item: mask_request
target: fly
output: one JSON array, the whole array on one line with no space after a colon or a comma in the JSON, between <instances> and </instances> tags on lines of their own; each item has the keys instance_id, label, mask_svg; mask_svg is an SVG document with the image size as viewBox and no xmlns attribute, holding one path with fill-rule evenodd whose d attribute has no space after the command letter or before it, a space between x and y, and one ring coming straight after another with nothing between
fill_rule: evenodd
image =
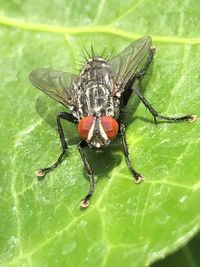
<instances>
[{"instance_id":1,"label":"fly","mask_svg":"<svg viewBox=\"0 0 200 267\"><path fill-rule=\"evenodd\" d=\"M136 80L141 79L145 74L155 54L155 49L152 45L152 40L150 36L145 36L132 43L116 56L108 60L102 57L98 57L93 52L91 58L86 58L86 62L78 76L67 72L49 69L37 69L32 71L30 75L30 80L33 85L41 90L50 97L62 104L70 111L57 113L57 127L62 147L62 152L54 163L49 167L40 169L36 173L37 177L42 177L60 165L65 157L68 147L61 122L61 119L69 121L77 125L77 130L80 137L80 141L78 145L78 150L90 180L90 186L89 191L81 203L81 207L88 207L90 199L94 191L94 175L91 167L84 153L84 148L89 147L98 151L106 147L120 134L122 143L124 154L128 167L134 178L136 183L141 182L144 178L141 174L136 171L130 161L128 149L125 134L125 126L123 120L124 109L132 93L134 93L143 103L153 116L155 123L157 119L162 119L170 121L187 121L192 122L196 120L196 115L187 115L179 117L171 117L160 115L150 104L140 91L134 85Z\"/></svg>"}]
</instances>

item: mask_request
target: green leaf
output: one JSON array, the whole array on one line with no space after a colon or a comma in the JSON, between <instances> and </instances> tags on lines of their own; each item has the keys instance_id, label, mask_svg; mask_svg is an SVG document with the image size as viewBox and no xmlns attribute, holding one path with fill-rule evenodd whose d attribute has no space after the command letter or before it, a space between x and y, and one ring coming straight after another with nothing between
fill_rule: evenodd
<instances>
[{"instance_id":1,"label":"green leaf","mask_svg":"<svg viewBox=\"0 0 200 267\"><path fill-rule=\"evenodd\" d=\"M35 68L51 68L69 71L80 67L78 63L83 45L89 50L92 43L97 53L101 53L107 45L107 53L112 52L116 54L133 40L147 34L152 36L154 44L157 48L153 68L144 81L144 94L157 110L167 115L199 114L199 60L200 48L199 25L199 1L158 1L154 4L148 0L102 1L98 4L94 1L37 1L1 1L0 20L1 27L0 32L1 41L0 82L1 125L0 142L1 151L0 186L1 208L0 231L0 261L3 266L120 266L142 267L162 258L186 243L199 230L200 224L199 206L200 200L199 164L200 128L198 119L195 123L160 123L154 126L151 114L133 96L126 113L127 140L132 161L136 169L146 177L144 183L136 186L126 165L119 140L100 155L88 150L87 155L92 165L95 175L95 193L88 210L81 210L79 206L81 200L88 191L89 183L76 146L79 139L74 126L66 122L65 129L70 146L70 154L60 167L50 174L42 181L37 181L34 170L48 165L56 159L60 151L59 139L55 127L56 112L64 110L61 106L31 86L27 76Z\"/></svg>"},{"instance_id":2,"label":"green leaf","mask_svg":"<svg viewBox=\"0 0 200 267\"><path fill-rule=\"evenodd\" d=\"M200 236L199 234L194 238L187 244L182 248L176 252L169 256L163 260L159 261L152 265L152 267L164 267L173 266L192 267L198 267L199 265L200 258L199 251L200 240Z\"/></svg>"}]
</instances>

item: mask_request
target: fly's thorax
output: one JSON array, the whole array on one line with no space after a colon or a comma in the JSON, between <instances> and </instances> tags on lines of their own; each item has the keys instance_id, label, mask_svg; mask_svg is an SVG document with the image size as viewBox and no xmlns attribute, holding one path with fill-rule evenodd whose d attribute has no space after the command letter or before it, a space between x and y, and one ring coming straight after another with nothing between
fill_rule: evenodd
<instances>
[{"instance_id":1,"label":"fly's thorax","mask_svg":"<svg viewBox=\"0 0 200 267\"><path fill-rule=\"evenodd\" d=\"M94 70L97 70L102 71L102 70L107 72L109 71L110 73L110 66L105 59L98 57L94 57L96 58L89 59L84 66L81 71L80 76L86 75L88 72L91 77L92 74L96 74L93 72L97 72Z\"/></svg>"},{"instance_id":2,"label":"fly's thorax","mask_svg":"<svg viewBox=\"0 0 200 267\"><path fill-rule=\"evenodd\" d=\"M78 130L79 134L82 139L86 140L89 146L95 148L100 148L108 146L109 143L116 138L117 134L118 134L119 128L117 121L113 118L108 116L97 117L93 116L88 116L81 119L78 125Z\"/></svg>"},{"instance_id":3,"label":"fly's thorax","mask_svg":"<svg viewBox=\"0 0 200 267\"><path fill-rule=\"evenodd\" d=\"M98 117L104 116L117 117L115 113L116 106L114 93L115 91L115 84L112 71L109 64L105 60L101 58L95 58L87 61L79 76L73 89L73 100L76 104L77 108L76 115L80 118L90 116L90 115Z\"/></svg>"}]
</instances>

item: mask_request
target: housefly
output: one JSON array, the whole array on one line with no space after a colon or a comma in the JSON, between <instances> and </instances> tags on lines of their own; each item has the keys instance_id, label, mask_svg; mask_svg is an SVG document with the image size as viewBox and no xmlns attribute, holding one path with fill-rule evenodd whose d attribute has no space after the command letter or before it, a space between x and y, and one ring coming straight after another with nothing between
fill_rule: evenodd
<instances>
[{"instance_id":1,"label":"housefly","mask_svg":"<svg viewBox=\"0 0 200 267\"><path fill-rule=\"evenodd\" d=\"M41 90L46 94L66 107L71 112L61 112L57 114L57 127L62 147L62 152L54 163L49 167L40 169L36 173L39 178L43 176L61 164L66 154L68 147L61 122L61 119L69 121L77 125L77 130L80 137L80 141L78 145L78 149L82 160L90 180L90 185L89 192L81 202L81 206L85 208L89 205L89 200L93 194L94 190L94 176L93 171L84 153L84 148L89 147L98 151L106 147L120 134L121 137L123 149L127 164L134 178L137 183L141 182L144 178L141 174L136 171L130 161L128 149L125 134L125 126L123 122L123 117L124 109L132 93L134 93L143 103L153 116L155 123L157 119L162 119L170 121L187 121L192 122L196 120L196 115L187 115L180 117L170 117L161 115L154 109L143 95L134 85L136 80L141 79L145 74L152 60L155 53L155 49L152 45L152 41L150 36L145 36L132 43L116 56L106 60L103 56L97 57L93 51L91 56L86 56L86 61L79 74L75 75L67 72L49 69L37 69L32 71L30 75L30 80L33 85Z\"/></svg>"}]
</instances>

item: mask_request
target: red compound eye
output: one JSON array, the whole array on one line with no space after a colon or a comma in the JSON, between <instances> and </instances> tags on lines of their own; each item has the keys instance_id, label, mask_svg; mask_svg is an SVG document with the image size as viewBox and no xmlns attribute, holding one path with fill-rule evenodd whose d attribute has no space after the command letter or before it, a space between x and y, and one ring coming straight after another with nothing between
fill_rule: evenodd
<instances>
[{"instance_id":1,"label":"red compound eye","mask_svg":"<svg viewBox=\"0 0 200 267\"><path fill-rule=\"evenodd\" d=\"M115 139L118 133L119 127L119 126L116 120L111 117L106 116L102 116L104 117L101 117L101 123L103 128L107 135L110 140L111 140Z\"/></svg>"},{"instance_id":2,"label":"red compound eye","mask_svg":"<svg viewBox=\"0 0 200 267\"><path fill-rule=\"evenodd\" d=\"M83 117L85 118L81 119L78 125L78 132L81 138L83 139L87 139L88 135L89 132L93 122L93 117L91 116L86 116L88 117Z\"/></svg>"}]
</instances>

